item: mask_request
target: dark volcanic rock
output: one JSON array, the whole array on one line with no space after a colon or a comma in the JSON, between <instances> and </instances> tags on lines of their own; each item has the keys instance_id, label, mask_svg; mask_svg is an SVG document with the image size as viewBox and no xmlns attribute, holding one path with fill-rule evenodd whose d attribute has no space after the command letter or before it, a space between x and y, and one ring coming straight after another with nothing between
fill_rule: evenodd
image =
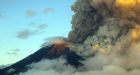
<instances>
[{"instance_id":1,"label":"dark volcanic rock","mask_svg":"<svg viewBox=\"0 0 140 75\"><path fill-rule=\"evenodd\" d=\"M4 71L1 69L0 70L0 75L5 75Z\"/></svg>"}]
</instances>

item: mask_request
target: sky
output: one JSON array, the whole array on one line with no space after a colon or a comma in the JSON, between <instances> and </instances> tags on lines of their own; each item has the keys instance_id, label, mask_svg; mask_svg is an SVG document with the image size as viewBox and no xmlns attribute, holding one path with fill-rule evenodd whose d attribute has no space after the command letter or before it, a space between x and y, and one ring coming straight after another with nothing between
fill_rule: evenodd
<instances>
[{"instance_id":1,"label":"sky","mask_svg":"<svg viewBox=\"0 0 140 75\"><path fill-rule=\"evenodd\" d=\"M5 65L14 63L22 59L38 50L41 46L41 44L45 42L47 38L50 38L58 36L62 36L67 37L69 32L71 29L71 21L73 13L71 9L71 5L76 1L74 0L0 0L0 51L1 49L0 56L0 65Z\"/></svg>"}]
</instances>

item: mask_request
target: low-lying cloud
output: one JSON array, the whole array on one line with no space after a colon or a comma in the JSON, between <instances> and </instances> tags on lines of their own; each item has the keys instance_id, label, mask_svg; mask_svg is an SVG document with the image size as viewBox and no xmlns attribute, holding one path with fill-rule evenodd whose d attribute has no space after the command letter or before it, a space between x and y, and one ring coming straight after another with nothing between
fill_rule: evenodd
<instances>
[{"instance_id":1,"label":"low-lying cloud","mask_svg":"<svg viewBox=\"0 0 140 75\"><path fill-rule=\"evenodd\" d=\"M138 75L140 74L140 70L139 69L135 69L130 71L128 71L125 69L123 67L111 64L106 64L110 61L106 62L106 59L102 59L105 57L99 56L92 58L85 61L87 63L84 63L85 65L86 66L76 69L69 65L64 64L66 63L65 59L61 58L52 60L49 60L45 59L37 63L34 63L28 66L28 68L31 68L26 72L18 74L20 75L47 75L45 74L52 75Z\"/></svg>"},{"instance_id":2,"label":"low-lying cloud","mask_svg":"<svg viewBox=\"0 0 140 75\"><path fill-rule=\"evenodd\" d=\"M8 55L17 55L20 51L20 49L12 49L9 51L5 53Z\"/></svg>"},{"instance_id":3,"label":"low-lying cloud","mask_svg":"<svg viewBox=\"0 0 140 75\"><path fill-rule=\"evenodd\" d=\"M53 8L47 8L45 9L44 9L43 13L46 14L55 12L55 9Z\"/></svg>"},{"instance_id":4,"label":"low-lying cloud","mask_svg":"<svg viewBox=\"0 0 140 75\"><path fill-rule=\"evenodd\" d=\"M37 12L34 10L31 9L26 11L26 16L29 17L34 17L35 16Z\"/></svg>"},{"instance_id":5,"label":"low-lying cloud","mask_svg":"<svg viewBox=\"0 0 140 75\"><path fill-rule=\"evenodd\" d=\"M44 8L46 9L42 9L44 10L40 12L41 11L35 11L37 10L30 9L26 11L26 17L30 18L35 16L39 14L46 14L44 15L55 12L55 9L53 8Z\"/></svg>"},{"instance_id":6,"label":"low-lying cloud","mask_svg":"<svg viewBox=\"0 0 140 75\"><path fill-rule=\"evenodd\" d=\"M4 65L0 65L0 69L2 69L6 67Z\"/></svg>"},{"instance_id":7,"label":"low-lying cloud","mask_svg":"<svg viewBox=\"0 0 140 75\"><path fill-rule=\"evenodd\" d=\"M39 30L45 29L49 26L46 24L39 24L41 25L37 25L36 28Z\"/></svg>"},{"instance_id":8,"label":"low-lying cloud","mask_svg":"<svg viewBox=\"0 0 140 75\"><path fill-rule=\"evenodd\" d=\"M22 39L26 39L30 37L35 35L39 35L40 33L44 32L44 30L49 26L46 24L38 24L40 25L35 25L31 28L29 29L25 29L18 32L17 33L16 37Z\"/></svg>"},{"instance_id":9,"label":"low-lying cloud","mask_svg":"<svg viewBox=\"0 0 140 75\"><path fill-rule=\"evenodd\" d=\"M17 37L22 39L26 39L35 34L36 33L29 30L23 30L18 32L17 33Z\"/></svg>"}]
</instances>

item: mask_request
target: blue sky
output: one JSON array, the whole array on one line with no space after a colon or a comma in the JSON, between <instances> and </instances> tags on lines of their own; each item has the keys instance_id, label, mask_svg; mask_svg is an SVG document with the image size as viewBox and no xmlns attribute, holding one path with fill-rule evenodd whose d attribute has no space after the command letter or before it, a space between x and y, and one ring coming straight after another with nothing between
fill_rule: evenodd
<instances>
[{"instance_id":1,"label":"blue sky","mask_svg":"<svg viewBox=\"0 0 140 75\"><path fill-rule=\"evenodd\" d=\"M73 13L71 10L70 6L74 3L75 0L0 0L0 43L0 51L1 49L0 56L1 54L0 61L0 65L2 65L14 63L20 60L39 49L41 44L46 41L44 39L53 37L58 36L63 36L67 37L68 33L71 29L71 21Z\"/></svg>"}]
</instances>

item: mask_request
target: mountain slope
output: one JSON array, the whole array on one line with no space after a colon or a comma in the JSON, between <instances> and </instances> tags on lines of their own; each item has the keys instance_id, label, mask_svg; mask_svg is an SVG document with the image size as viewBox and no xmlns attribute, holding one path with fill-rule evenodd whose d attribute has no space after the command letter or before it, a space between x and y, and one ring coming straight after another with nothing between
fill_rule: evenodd
<instances>
[{"instance_id":1,"label":"mountain slope","mask_svg":"<svg viewBox=\"0 0 140 75\"><path fill-rule=\"evenodd\" d=\"M31 54L31 55L16 63L10 66L5 68L2 70L0 70L0 75L10 75L19 74L20 72L24 72L28 70L27 66L33 63L35 63L41 61L43 59L56 59L60 57L60 56L64 56L67 62L67 64L69 64L75 67L76 69L79 65L80 66L84 65L78 61L80 60L84 60L83 58L78 55L74 52L72 51L67 47L61 47L63 48L63 52L61 49L58 49L62 46L60 45L58 46L54 44L55 45L50 45L42 48L38 50L38 51L33 54ZM62 51L59 51L60 50Z\"/></svg>"}]
</instances>

